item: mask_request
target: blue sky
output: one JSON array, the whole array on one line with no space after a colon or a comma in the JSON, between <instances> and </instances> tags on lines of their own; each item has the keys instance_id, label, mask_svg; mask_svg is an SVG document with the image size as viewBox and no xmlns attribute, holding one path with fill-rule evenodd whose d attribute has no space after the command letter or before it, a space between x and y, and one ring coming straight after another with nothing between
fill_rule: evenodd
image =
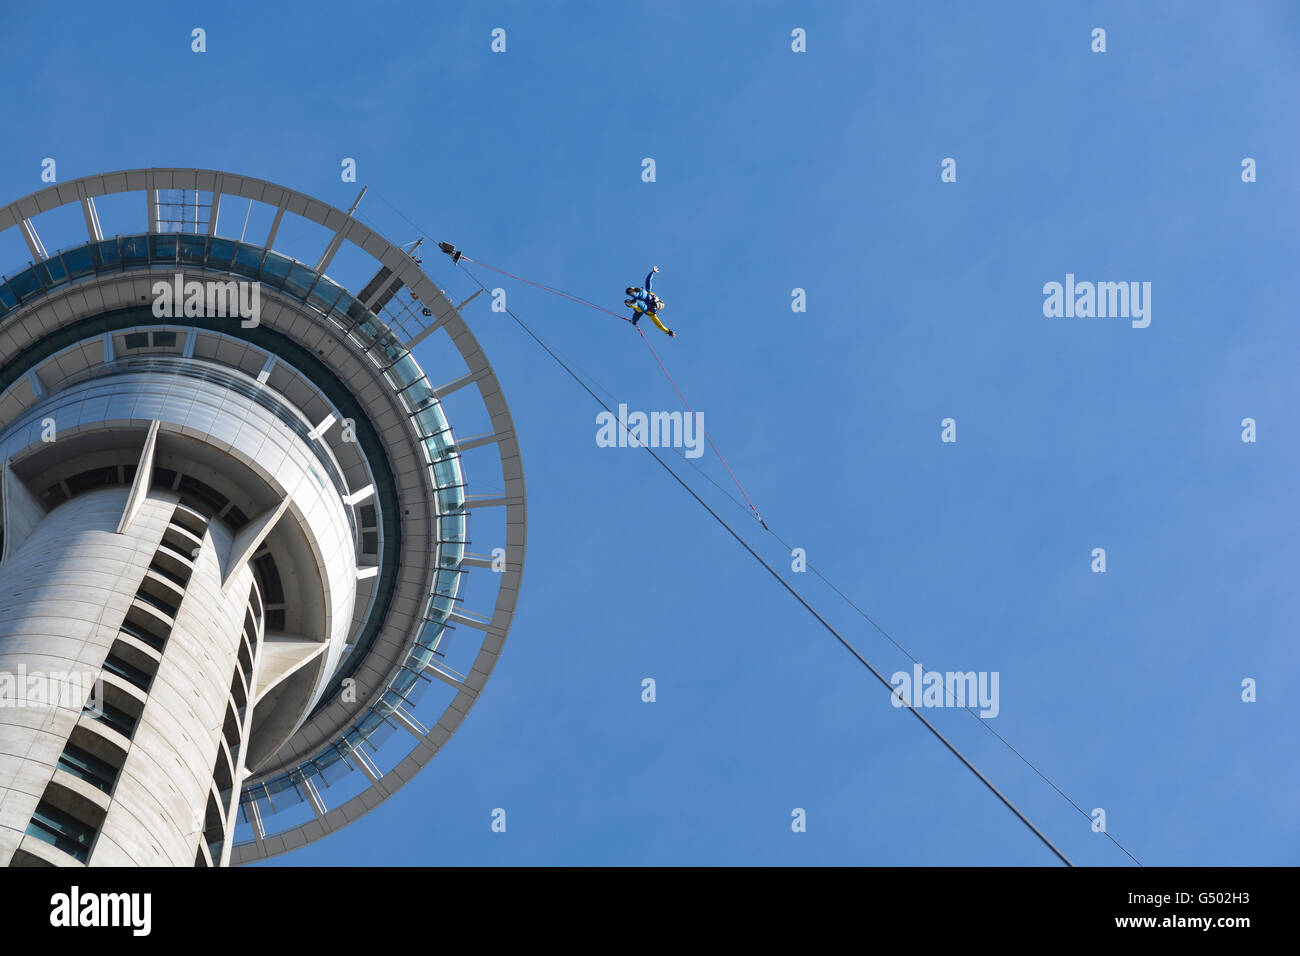
<instances>
[{"instance_id":1,"label":"blue sky","mask_svg":"<svg viewBox=\"0 0 1300 956\"><path fill-rule=\"evenodd\" d=\"M654 262L677 340L652 340L766 518L931 669L999 672L1001 710L992 725L1085 809L1105 808L1109 831L1147 865L1300 863L1294 709L1297 598L1296 238L1300 15L1291 4L624 3L324 4L201 9L142 4L131 18L105 4L1 5L5 203L38 189L41 159L56 157L60 180L123 167L182 166L229 169L281 183L347 208L358 186L339 182L340 159L353 156L370 191L359 212L397 242L416 235L383 201L474 257L614 307ZM479 302L465 314L494 363L518 424L529 490L529 552L519 612L498 669L465 725L417 780L364 820L281 861L298 864L1050 864L1054 858L640 450L596 447L596 406L508 320ZM639 340L623 323L480 271L533 327L634 410L673 410L678 400ZM1078 864L1125 865L1130 861L965 712L930 710L927 714ZM1152 323L1043 316L1043 284L1078 279L1152 283ZM808 573L788 576L887 675L911 664ZM768 558L788 571L789 553L705 484ZM434 276L460 294L473 284L440 265ZM207 30L208 53L189 51L194 26ZM1258 182L1241 182L1242 158L1257 160ZM1258 681L1258 702L1241 702L1242 679ZM807 290L807 312L791 312L791 289ZM1107 52L1090 52L1093 28L1107 30ZM943 158L956 159L957 182L939 181ZM807 53L791 52L793 28L807 30ZM710 454L698 463L725 485L726 474ZM1107 573L1089 570L1096 547L1107 549ZM657 681L657 702L641 702L642 678ZM791 832L792 809L807 811L807 833ZM1245 417L1257 420L1258 442L1240 441ZM657 181L641 182L642 158L655 158ZM957 442L939 441L946 417L957 420ZM495 27L506 29L506 53L488 48ZM495 807L507 810L506 833L489 829Z\"/></svg>"}]
</instances>

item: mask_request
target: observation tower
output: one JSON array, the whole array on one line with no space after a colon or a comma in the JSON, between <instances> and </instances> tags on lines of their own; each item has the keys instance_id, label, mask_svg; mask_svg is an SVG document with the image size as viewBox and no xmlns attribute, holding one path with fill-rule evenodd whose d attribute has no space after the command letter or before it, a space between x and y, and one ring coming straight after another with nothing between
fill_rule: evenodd
<instances>
[{"instance_id":1,"label":"observation tower","mask_svg":"<svg viewBox=\"0 0 1300 956\"><path fill-rule=\"evenodd\" d=\"M151 169L108 173L54 185L0 209L0 311L0 865L220 866L261 860L321 838L377 807L434 757L475 704L504 646L520 587L526 539L526 488L512 418L492 367L451 298L423 269L419 249L391 244L349 212L281 186L224 171ZM429 248L430 273L452 263ZM413 357L419 343L429 375Z\"/></svg>"}]
</instances>

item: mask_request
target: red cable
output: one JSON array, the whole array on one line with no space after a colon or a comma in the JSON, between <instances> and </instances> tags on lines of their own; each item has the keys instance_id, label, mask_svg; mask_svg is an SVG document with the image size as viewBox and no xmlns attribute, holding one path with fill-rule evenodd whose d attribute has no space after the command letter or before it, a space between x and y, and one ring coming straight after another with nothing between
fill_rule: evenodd
<instances>
[{"instance_id":1,"label":"red cable","mask_svg":"<svg viewBox=\"0 0 1300 956\"><path fill-rule=\"evenodd\" d=\"M724 466L749 506L760 522L766 528L765 522L736 476L706 430L702 429L708 443ZM656 360L663 373L674 389L683 403L691 414L695 414L694 410L674 381L642 330L637 325L636 329Z\"/></svg>"},{"instance_id":2,"label":"red cable","mask_svg":"<svg viewBox=\"0 0 1300 956\"><path fill-rule=\"evenodd\" d=\"M521 282L537 287L570 300L605 313L626 322L632 322L628 317L613 312L598 305L568 294L560 290L521 277L461 254L461 258L475 263Z\"/></svg>"},{"instance_id":3,"label":"red cable","mask_svg":"<svg viewBox=\"0 0 1300 956\"><path fill-rule=\"evenodd\" d=\"M654 357L664 375L685 406L694 415L694 410L674 381L642 330L629 318L554 288L516 275L461 254L461 258L492 270L516 280L544 290L633 324ZM767 526L742 485L706 430L702 429L706 439L750 508L765 530Z\"/></svg>"}]
</instances>

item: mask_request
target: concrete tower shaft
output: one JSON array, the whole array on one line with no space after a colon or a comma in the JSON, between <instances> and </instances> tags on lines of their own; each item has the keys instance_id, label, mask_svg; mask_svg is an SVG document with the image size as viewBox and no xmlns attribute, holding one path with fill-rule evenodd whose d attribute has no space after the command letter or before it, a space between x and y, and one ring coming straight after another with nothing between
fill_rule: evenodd
<instances>
[{"instance_id":1,"label":"concrete tower shaft","mask_svg":"<svg viewBox=\"0 0 1300 956\"><path fill-rule=\"evenodd\" d=\"M22 686L11 714L0 713L0 861L18 865L106 863L233 865L285 852L349 824L384 802L439 751L474 706L502 651L519 592L526 538L526 495L514 424L491 365L451 299L423 270L417 244L398 249L345 211L272 183L211 170L155 169L110 173L59 184L0 208L0 237L24 245L31 260L0 279L0 692L19 674L75 672L83 682L48 704L49 688ZM436 379L415 360L422 347Z\"/></svg>"},{"instance_id":2,"label":"concrete tower shaft","mask_svg":"<svg viewBox=\"0 0 1300 956\"><path fill-rule=\"evenodd\" d=\"M174 505L160 499L144 503L130 535L114 533L127 502L126 489L110 489L78 498L33 521L31 534L0 567L0 670L10 677L0 722L0 864L58 859L43 841L25 834L34 818L74 816L101 824L108 804L104 794L58 764L70 743L77 754L96 753L102 758L125 757L130 744L119 732L83 716L84 703L93 695L111 648L116 651L108 666L118 673L134 675L135 664L144 663L153 651L122 631L122 625L162 540ZM129 681L116 677L113 697L127 714L143 703L144 695ZM90 843L66 845L66 852L78 856ZM13 472L6 468L6 482L14 488Z\"/></svg>"},{"instance_id":3,"label":"concrete tower shaft","mask_svg":"<svg viewBox=\"0 0 1300 956\"><path fill-rule=\"evenodd\" d=\"M352 526L331 475L338 469L325 450L312 447L308 426L284 399L241 374L202 363L153 358L99 366L32 408L0 434L13 520L6 523L0 594L7 595L0 625L0 671L30 675L73 674L97 688L112 679L118 704L61 699L42 717L44 688L26 689L3 714L19 715L10 727L0 715L0 752L21 750L19 737L41 730L26 759L51 773L47 781L30 766L6 786L0 776L0 863L49 860L48 844L26 833L33 822L66 814L86 825L60 828L70 854L94 864L192 865L200 841L229 858L237 800L231 785L292 736L316 701L343 648L353 615L356 573ZM212 510L190 508L157 481L157 461L166 461L165 472L237 489L263 508L235 532ZM277 556L279 577L295 582L294 630L269 630L250 561L260 551ZM80 494L45 514L39 493L91 468L135 460L132 487ZM129 737L102 718L105 712L122 715L132 725Z\"/></svg>"}]
</instances>

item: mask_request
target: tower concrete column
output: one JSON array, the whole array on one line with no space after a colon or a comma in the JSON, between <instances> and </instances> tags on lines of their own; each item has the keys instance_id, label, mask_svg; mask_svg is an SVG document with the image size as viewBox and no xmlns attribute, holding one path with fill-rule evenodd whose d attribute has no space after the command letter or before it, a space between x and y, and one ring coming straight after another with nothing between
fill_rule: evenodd
<instances>
[{"instance_id":1,"label":"tower concrete column","mask_svg":"<svg viewBox=\"0 0 1300 956\"><path fill-rule=\"evenodd\" d=\"M272 183L226 171L154 168L83 177L0 207L0 232L22 233L33 260L0 270L0 865L237 865L292 850L355 821L387 799L438 753L474 707L503 649L520 589L526 539L526 494L515 426L490 362L451 298L425 272L415 249L394 246L348 212ZM149 200L113 203L110 221L100 223L97 200L134 193ZM493 493L473 494L463 461L467 457ZM443 397L458 409L468 436L456 437ZM431 378L412 354L417 344L436 360ZM345 286L325 272L336 265L359 281ZM255 204L271 227L258 233ZM185 215L161 215L178 203Z\"/></svg>"},{"instance_id":2,"label":"tower concrete column","mask_svg":"<svg viewBox=\"0 0 1300 956\"><path fill-rule=\"evenodd\" d=\"M128 494L124 487L85 494L50 511L0 567L0 865L6 865L21 842L37 807L58 769L59 760L102 671L109 650L119 638L123 622L163 536L175 504L158 498L146 503L128 535L115 533Z\"/></svg>"}]
</instances>

